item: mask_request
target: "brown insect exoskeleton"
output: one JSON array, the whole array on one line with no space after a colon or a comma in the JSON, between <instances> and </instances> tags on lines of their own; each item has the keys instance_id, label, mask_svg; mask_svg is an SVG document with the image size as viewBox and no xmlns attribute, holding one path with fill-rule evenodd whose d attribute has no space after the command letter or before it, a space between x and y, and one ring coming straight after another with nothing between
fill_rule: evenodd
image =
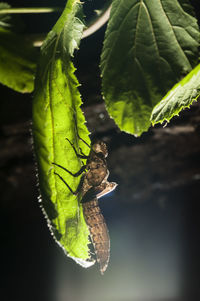
<instances>
[{"instance_id":1,"label":"brown insect exoskeleton","mask_svg":"<svg viewBox=\"0 0 200 301\"><path fill-rule=\"evenodd\" d=\"M116 188L117 184L113 182L108 182L107 179L109 175L109 172L107 167L106 158L108 154L106 144L102 142L96 143L91 147L83 140L79 137L91 150L89 156L85 156L84 154L78 154L73 144L67 139L73 148L77 156L83 159L87 159L86 165L82 166L80 170L76 173L71 172L62 166L58 164L52 163L66 171L73 176L76 177L84 173L81 179L80 184L74 193L71 188L66 182L59 174L55 172L55 173L65 184L72 193L76 195L80 193L81 195L81 202L83 207L83 211L85 220L90 232L91 240L93 244L96 255L97 261L100 266L100 271L102 275L104 273L108 265L110 254L110 241L107 227L105 221L98 204L98 199Z\"/></svg>"}]
</instances>

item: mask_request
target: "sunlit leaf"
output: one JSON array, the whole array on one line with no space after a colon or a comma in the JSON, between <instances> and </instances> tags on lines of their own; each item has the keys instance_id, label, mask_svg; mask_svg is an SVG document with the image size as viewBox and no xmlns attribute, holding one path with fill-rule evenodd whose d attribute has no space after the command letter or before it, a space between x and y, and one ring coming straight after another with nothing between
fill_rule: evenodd
<instances>
[{"instance_id":1,"label":"sunlit leaf","mask_svg":"<svg viewBox=\"0 0 200 301\"><path fill-rule=\"evenodd\" d=\"M61 16L52 30L48 35L42 47L39 68L37 74L34 100L33 107L33 132L36 156L38 165L39 182L42 200L42 206L48 220L49 226L56 240L62 247L67 255L76 260L77 262L86 267L93 263L90 259L88 244L88 238L89 232L83 216L82 206L79 197L72 194L68 188L54 172L58 173L67 183L74 192L77 188L80 181L80 177L74 177L62 169L52 164L56 163L66 168L70 171L74 173L81 169L82 163L75 153L67 138L74 146L79 153L82 149L83 153L88 154L90 150L79 138L80 137L85 141L90 144L89 133L85 125L85 118L80 108L81 100L78 88L78 82L74 74L75 69L71 61L71 57L74 51L78 46L84 26L79 17L81 13L81 7L78 0L68 0L67 4Z\"/></svg>"},{"instance_id":2,"label":"sunlit leaf","mask_svg":"<svg viewBox=\"0 0 200 301\"><path fill-rule=\"evenodd\" d=\"M153 125L157 123L162 123L165 121L169 122L170 119L176 115L178 115L181 110L187 108L199 97L200 93L200 64L195 68L190 73L171 89L163 99L156 106L153 110L151 118Z\"/></svg>"},{"instance_id":3,"label":"sunlit leaf","mask_svg":"<svg viewBox=\"0 0 200 301\"><path fill-rule=\"evenodd\" d=\"M185 0L181 1L161 0L128 0L124 1L118 0L113 0L111 15L107 29L101 59L102 81L103 93L108 111L115 121L121 130L131 133L135 135L140 135L150 127L150 118L153 107L158 103L171 87L192 69L195 65L198 57L199 33L196 19L188 13L190 10L189 2Z\"/></svg>"}]
</instances>

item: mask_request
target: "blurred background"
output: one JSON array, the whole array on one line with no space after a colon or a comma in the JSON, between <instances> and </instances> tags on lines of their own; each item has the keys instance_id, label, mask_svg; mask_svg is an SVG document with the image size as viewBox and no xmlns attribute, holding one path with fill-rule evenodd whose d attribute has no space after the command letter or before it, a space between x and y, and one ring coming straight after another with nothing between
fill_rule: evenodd
<instances>
[{"instance_id":1,"label":"blurred background","mask_svg":"<svg viewBox=\"0 0 200 301\"><path fill-rule=\"evenodd\" d=\"M98 301L102 300L109 301L180 301L199 300L200 296L199 276L200 272L199 217L200 207L199 203L200 177L200 103L196 103L188 110L183 111L178 118L174 118L167 127L157 126L138 138L120 132L106 112L100 92L99 60L105 30L105 26L95 34L83 40L81 44L81 49L75 58L74 63L80 69L75 73L82 85L80 89L84 101L83 108L92 139L103 139L108 145L109 151L108 164L110 171L110 180L118 183L117 190L99 201L109 229L111 241L111 254L109 266L104 276L101 276L97 265L85 270L64 255L51 236L37 200L38 193L31 139L31 117L32 95L18 93L0 85L0 247L1 269L0 289L1 300L32 301ZM49 31L60 14L21 16L26 26L24 33L45 33ZM26 6L53 6L64 5L65 1L22 1L14 0L8 2L15 7ZM90 16L94 8L100 8L105 1L87 1L84 12ZM197 11L198 7L197 1L192 1Z\"/></svg>"}]
</instances>

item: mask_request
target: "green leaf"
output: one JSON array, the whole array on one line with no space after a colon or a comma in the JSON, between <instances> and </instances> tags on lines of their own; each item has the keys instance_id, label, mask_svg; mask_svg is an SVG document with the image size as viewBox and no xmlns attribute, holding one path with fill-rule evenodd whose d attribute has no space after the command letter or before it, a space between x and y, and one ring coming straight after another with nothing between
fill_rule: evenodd
<instances>
[{"instance_id":1,"label":"green leaf","mask_svg":"<svg viewBox=\"0 0 200 301\"><path fill-rule=\"evenodd\" d=\"M155 107L152 112L151 120L153 125L157 123L162 123L165 121L169 122L170 119L176 115L178 115L180 111L186 108L190 107L191 104L199 97L200 93L200 63L197 67L192 70L189 74L173 87L161 101Z\"/></svg>"},{"instance_id":2,"label":"green leaf","mask_svg":"<svg viewBox=\"0 0 200 301\"><path fill-rule=\"evenodd\" d=\"M37 53L29 41L28 41L22 36L11 31L12 25L11 27L12 21L9 16L4 14L0 16L0 82L10 88L21 93L32 92L34 87L34 79L36 68ZM11 7L5 3L0 3L0 9Z\"/></svg>"},{"instance_id":3,"label":"green leaf","mask_svg":"<svg viewBox=\"0 0 200 301\"><path fill-rule=\"evenodd\" d=\"M80 183L80 177L74 177L62 169L52 164L53 163L59 164L74 173L81 169L82 163L80 159L76 156L72 147L66 138L70 140L73 144L77 151L82 150L84 154L88 154L90 150L87 145L78 138L80 137L90 145L89 133L85 124L85 118L80 108L81 100L78 88L79 84L74 74L75 69L71 61L71 57L78 45L81 38L84 26L79 17L81 10L80 2L77 0L68 0L67 4L61 16L52 30L48 35L42 47L40 61L36 79L36 83L33 107L33 133L36 156L38 166L39 182L42 199L42 203L43 209L47 217L50 229L59 245L63 248L66 254L74 259L80 264L86 267L94 263L90 258L88 243L89 231L85 222L83 215L82 205L80 203L80 196L73 195L68 188L54 172L58 173L67 183L74 192Z\"/></svg>"},{"instance_id":4,"label":"green leaf","mask_svg":"<svg viewBox=\"0 0 200 301\"><path fill-rule=\"evenodd\" d=\"M0 14L0 27L10 27L10 23L11 19L10 15L6 14L2 14L1 16ZM10 5L6 3L2 2L0 2L0 10L6 9L10 8Z\"/></svg>"},{"instance_id":5,"label":"green leaf","mask_svg":"<svg viewBox=\"0 0 200 301\"><path fill-rule=\"evenodd\" d=\"M36 68L37 53L29 43L22 36L12 33L4 28L0 28L0 82L10 88L16 91L23 93L32 92L34 88L34 79Z\"/></svg>"},{"instance_id":6,"label":"green leaf","mask_svg":"<svg viewBox=\"0 0 200 301\"><path fill-rule=\"evenodd\" d=\"M101 58L102 88L108 112L114 119L121 130L131 133L137 136L148 129L150 125L150 118L153 107L157 104L172 86L191 70L196 63L198 56L198 48L200 36L196 19L188 13L189 7L187 4L187 12L183 9L186 5L188 1L154 0L128 0L124 1L118 0L113 0L110 19L106 32L104 44ZM183 2L183 7L179 4Z\"/></svg>"}]
</instances>

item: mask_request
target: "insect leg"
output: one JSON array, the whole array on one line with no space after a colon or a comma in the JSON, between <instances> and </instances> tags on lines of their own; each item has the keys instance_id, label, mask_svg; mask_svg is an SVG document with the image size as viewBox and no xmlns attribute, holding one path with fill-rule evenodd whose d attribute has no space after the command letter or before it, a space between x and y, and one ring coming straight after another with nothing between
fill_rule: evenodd
<instances>
[{"instance_id":1,"label":"insect leg","mask_svg":"<svg viewBox=\"0 0 200 301\"><path fill-rule=\"evenodd\" d=\"M82 151L81 149L81 153L83 154L78 154L77 150L76 149L69 139L67 137L66 139L70 144L74 150L75 153L77 157L84 159L88 159L88 155L87 157Z\"/></svg>"},{"instance_id":2,"label":"insect leg","mask_svg":"<svg viewBox=\"0 0 200 301\"><path fill-rule=\"evenodd\" d=\"M90 150L92 149L90 145L84 140L79 136L79 135L78 133L78 138L86 145L87 145Z\"/></svg>"},{"instance_id":3,"label":"insect leg","mask_svg":"<svg viewBox=\"0 0 200 301\"><path fill-rule=\"evenodd\" d=\"M54 165L59 167L67 172L71 175L75 177L77 177L81 175L85 170L86 169L86 165L83 165L78 172L74 173L73 173L64 167L56 163L52 162L53 165L54 163Z\"/></svg>"},{"instance_id":4,"label":"insect leg","mask_svg":"<svg viewBox=\"0 0 200 301\"><path fill-rule=\"evenodd\" d=\"M83 152L81 148L80 147L80 151L81 155L84 156L85 159L88 159L89 157L90 156L86 156ZM82 158L83 158L83 157L82 157Z\"/></svg>"},{"instance_id":5,"label":"insect leg","mask_svg":"<svg viewBox=\"0 0 200 301\"><path fill-rule=\"evenodd\" d=\"M71 188L66 182L58 173L54 172L55 176L56 174L68 188L73 195L77 195L78 191L73 191Z\"/></svg>"}]
</instances>

